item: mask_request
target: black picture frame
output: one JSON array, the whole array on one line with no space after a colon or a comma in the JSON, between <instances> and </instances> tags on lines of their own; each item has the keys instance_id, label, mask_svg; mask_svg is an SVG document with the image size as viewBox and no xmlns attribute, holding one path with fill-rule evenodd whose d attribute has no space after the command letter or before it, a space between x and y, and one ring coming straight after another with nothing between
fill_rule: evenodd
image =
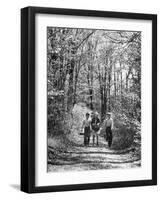
<instances>
[{"instance_id":1,"label":"black picture frame","mask_svg":"<svg viewBox=\"0 0 161 200\"><path fill-rule=\"evenodd\" d=\"M29 7L21 9L21 190L28 193L47 192L53 192L75 190L95 189L112 188L123 187L140 186L157 185L157 15L151 14L128 13L118 12L113 12L90 10L63 9L59 8L30 7ZM35 94L36 90L35 85L35 14L55 14L64 15L81 16L100 17L124 19L152 20L152 179L148 180L128 181L114 182L98 183L82 184L70 185L48 186L36 187L35 184L35 117Z\"/></svg>"}]
</instances>

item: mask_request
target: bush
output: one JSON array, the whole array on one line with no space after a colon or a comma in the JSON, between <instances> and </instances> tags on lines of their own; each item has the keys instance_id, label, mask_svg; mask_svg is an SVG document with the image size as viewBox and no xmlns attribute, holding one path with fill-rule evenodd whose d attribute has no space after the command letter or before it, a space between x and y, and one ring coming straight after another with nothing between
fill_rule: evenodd
<instances>
[{"instance_id":1,"label":"bush","mask_svg":"<svg viewBox=\"0 0 161 200\"><path fill-rule=\"evenodd\" d=\"M115 130L113 130L113 138L112 149L119 150L126 149L124 148L129 148L132 144L134 140L134 130L129 128L123 127L120 128Z\"/></svg>"}]
</instances>

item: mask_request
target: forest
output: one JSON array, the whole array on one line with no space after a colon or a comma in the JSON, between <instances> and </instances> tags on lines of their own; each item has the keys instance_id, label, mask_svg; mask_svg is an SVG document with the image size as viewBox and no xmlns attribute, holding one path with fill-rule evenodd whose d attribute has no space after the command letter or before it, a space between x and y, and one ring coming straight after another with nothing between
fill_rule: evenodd
<instances>
[{"instance_id":1,"label":"forest","mask_svg":"<svg viewBox=\"0 0 161 200\"><path fill-rule=\"evenodd\" d=\"M104 30L96 30L73 28L63 28L47 27L47 59L48 81L47 85L48 91L48 134L50 135L59 134L59 132L66 134L70 132L71 127L72 111L75 105L79 103L83 103L92 110L97 110L103 122L107 112L112 112L119 123L125 124L128 126L132 125L140 126L141 120L141 32Z\"/></svg>"}]
</instances>

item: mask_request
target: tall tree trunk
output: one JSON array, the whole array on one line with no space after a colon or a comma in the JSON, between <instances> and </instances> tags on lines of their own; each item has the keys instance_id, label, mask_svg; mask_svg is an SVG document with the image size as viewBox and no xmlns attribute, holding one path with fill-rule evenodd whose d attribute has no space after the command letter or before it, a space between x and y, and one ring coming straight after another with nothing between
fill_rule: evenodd
<instances>
[{"instance_id":1,"label":"tall tree trunk","mask_svg":"<svg viewBox=\"0 0 161 200\"><path fill-rule=\"evenodd\" d=\"M90 76L90 67L88 66L87 80L88 84L89 92L89 106L92 111L93 109L93 90L91 85Z\"/></svg>"},{"instance_id":2,"label":"tall tree trunk","mask_svg":"<svg viewBox=\"0 0 161 200\"><path fill-rule=\"evenodd\" d=\"M104 120L105 115L104 117L105 113L105 102L106 104L104 96L103 83L102 85L103 81L103 78L101 74L100 66L98 64L98 74L99 72L98 78L99 82L100 94L100 98L101 96L100 100L101 114L101 120Z\"/></svg>"},{"instance_id":3,"label":"tall tree trunk","mask_svg":"<svg viewBox=\"0 0 161 200\"><path fill-rule=\"evenodd\" d=\"M68 106L68 110L71 110L71 108L73 105L73 80L74 70L75 62L73 58L71 61L71 63L70 68L68 73L69 75L69 80L68 95L68 104L67 102Z\"/></svg>"},{"instance_id":4,"label":"tall tree trunk","mask_svg":"<svg viewBox=\"0 0 161 200\"><path fill-rule=\"evenodd\" d=\"M120 85L120 89L121 97L120 95L121 99L121 104L122 104L123 90L123 86L122 73L122 69L120 73L120 80L121 78L120 82L121 81Z\"/></svg>"},{"instance_id":5,"label":"tall tree trunk","mask_svg":"<svg viewBox=\"0 0 161 200\"><path fill-rule=\"evenodd\" d=\"M89 53L88 54L90 58L90 60L88 66L88 78L87 78L89 90L89 97L90 101L89 106L90 104L90 109L92 110L94 109L93 102L93 65L92 61L93 61L92 49L91 45L92 45L90 41L88 43L88 49Z\"/></svg>"},{"instance_id":6,"label":"tall tree trunk","mask_svg":"<svg viewBox=\"0 0 161 200\"><path fill-rule=\"evenodd\" d=\"M74 86L73 100L73 107L76 103L77 89L77 85L79 73L80 65L80 60L76 65L74 77L74 83L73 88Z\"/></svg>"},{"instance_id":7,"label":"tall tree trunk","mask_svg":"<svg viewBox=\"0 0 161 200\"><path fill-rule=\"evenodd\" d=\"M114 63L114 90L115 102L116 100L117 92L116 79L116 74L115 69L116 71L115 66L116 63Z\"/></svg>"},{"instance_id":8,"label":"tall tree trunk","mask_svg":"<svg viewBox=\"0 0 161 200\"><path fill-rule=\"evenodd\" d=\"M128 93L128 73L126 73L126 93Z\"/></svg>"},{"instance_id":9,"label":"tall tree trunk","mask_svg":"<svg viewBox=\"0 0 161 200\"><path fill-rule=\"evenodd\" d=\"M108 111L111 111L111 81L112 67L112 61L110 58L109 65L108 78Z\"/></svg>"},{"instance_id":10,"label":"tall tree trunk","mask_svg":"<svg viewBox=\"0 0 161 200\"><path fill-rule=\"evenodd\" d=\"M120 89L119 91L120 86L119 79L119 71L117 71L117 95L121 94L120 93Z\"/></svg>"}]
</instances>

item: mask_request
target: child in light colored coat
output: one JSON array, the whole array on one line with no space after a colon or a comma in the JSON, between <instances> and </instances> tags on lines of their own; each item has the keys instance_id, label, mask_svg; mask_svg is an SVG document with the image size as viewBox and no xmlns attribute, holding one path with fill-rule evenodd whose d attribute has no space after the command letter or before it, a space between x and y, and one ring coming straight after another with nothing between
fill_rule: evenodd
<instances>
[{"instance_id":1,"label":"child in light colored coat","mask_svg":"<svg viewBox=\"0 0 161 200\"><path fill-rule=\"evenodd\" d=\"M86 113L86 118L87 119L83 120L82 129L84 129L84 145L87 146L89 145L90 139L91 124L91 120L89 118L90 114L89 116L89 113Z\"/></svg>"}]
</instances>

